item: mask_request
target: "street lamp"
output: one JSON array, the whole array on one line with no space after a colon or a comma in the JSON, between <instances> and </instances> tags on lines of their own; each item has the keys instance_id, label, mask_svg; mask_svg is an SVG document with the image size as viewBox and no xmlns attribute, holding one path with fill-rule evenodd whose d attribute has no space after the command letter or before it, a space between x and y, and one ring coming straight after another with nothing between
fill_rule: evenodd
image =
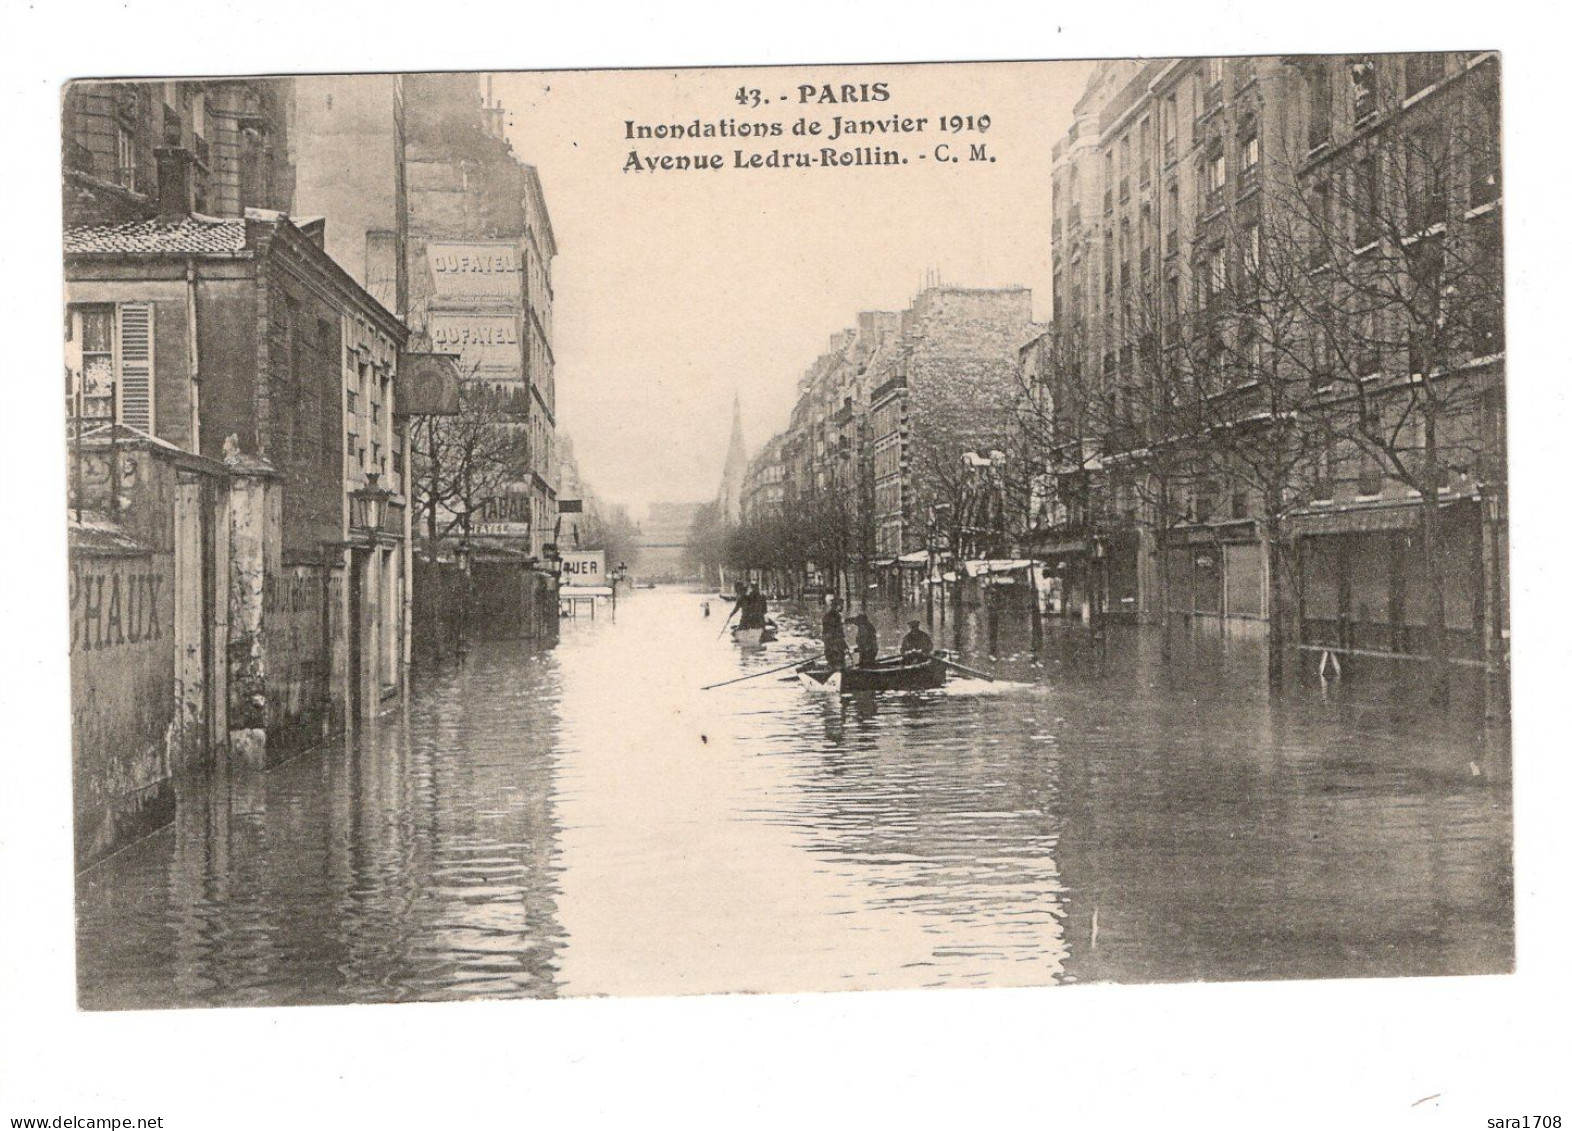
<instances>
[{"instance_id":1,"label":"street lamp","mask_svg":"<svg viewBox=\"0 0 1572 1131\"><path fill-rule=\"evenodd\" d=\"M464 574L470 575L473 557L473 550L467 539L462 539L456 546L454 552L455 563Z\"/></svg>"},{"instance_id":2,"label":"street lamp","mask_svg":"<svg viewBox=\"0 0 1572 1131\"><path fill-rule=\"evenodd\" d=\"M364 487L350 492L356 527L366 533L370 540L374 541L377 534L382 528L388 502L393 492L379 485L379 472L369 472Z\"/></svg>"}]
</instances>

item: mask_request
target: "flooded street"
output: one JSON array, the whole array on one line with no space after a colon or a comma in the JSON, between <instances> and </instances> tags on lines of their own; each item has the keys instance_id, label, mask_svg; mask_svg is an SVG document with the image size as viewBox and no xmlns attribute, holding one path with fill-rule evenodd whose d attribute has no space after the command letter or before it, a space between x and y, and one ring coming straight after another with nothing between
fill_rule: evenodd
<instances>
[{"instance_id":1,"label":"flooded street","mask_svg":"<svg viewBox=\"0 0 1572 1131\"><path fill-rule=\"evenodd\" d=\"M1512 965L1511 786L1506 734L1487 732L1465 694L1445 713L1398 683L1306 686L1270 700L1261 684L1259 644L1196 630L1162 660L1155 630L1119 630L1097 647L1075 625L1049 625L1040 662L1023 627L1006 625L997 659L968 646L965 661L998 672L1001 682L955 679L944 691L836 697L773 676L705 692L700 687L816 651L789 612L779 642L749 653L716 636L728 605L667 588L623 597L612 619L566 621L556 648L504 641L475 646L466 664L420 674L409 698L357 744L315 750L264 774L218 771L182 786L176 823L78 878L80 1002L89 1008L298 1003L1344 976L1505 971ZM886 650L900 637L893 612L879 623Z\"/></svg>"}]
</instances>

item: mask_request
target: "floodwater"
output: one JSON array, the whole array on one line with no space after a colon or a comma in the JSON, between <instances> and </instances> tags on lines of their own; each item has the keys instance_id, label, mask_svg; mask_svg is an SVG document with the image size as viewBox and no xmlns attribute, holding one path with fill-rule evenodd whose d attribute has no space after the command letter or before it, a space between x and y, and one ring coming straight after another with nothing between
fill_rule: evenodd
<instances>
[{"instance_id":1,"label":"floodwater","mask_svg":"<svg viewBox=\"0 0 1572 1131\"><path fill-rule=\"evenodd\" d=\"M420 674L408 698L359 741L307 753L265 774L218 770L182 785L176 823L79 877L79 999L87 1009L683 993L1504 972L1513 965L1510 770L1507 735L1487 726L1466 688L1446 711L1427 706L1413 688L1367 674L1323 687L1314 677L1274 698L1262 686L1259 642L1195 628L1173 642L1165 662L1154 630L1117 629L1097 645L1076 624L1049 621L1036 659L1024 625L1006 623L990 656L978 624L963 623L964 660L1001 678L956 680L939 692L838 697L771 676L705 692L700 687L813 653L801 618L781 611L782 639L752 652L716 637L729 606L698 593L663 588L624 596L613 619L566 621L556 648L503 641L476 646L465 663ZM887 649L899 635L893 610L878 613Z\"/></svg>"}]
</instances>

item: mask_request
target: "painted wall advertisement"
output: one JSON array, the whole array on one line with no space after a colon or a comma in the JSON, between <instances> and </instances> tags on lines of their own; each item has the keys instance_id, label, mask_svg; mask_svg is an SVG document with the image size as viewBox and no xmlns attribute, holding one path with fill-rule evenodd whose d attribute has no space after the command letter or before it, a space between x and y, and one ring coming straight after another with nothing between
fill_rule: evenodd
<instances>
[{"instance_id":1,"label":"painted wall advertisement","mask_svg":"<svg viewBox=\"0 0 1572 1131\"><path fill-rule=\"evenodd\" d=\"M522 378L522 355L520 350L518 326L515 316L510 313L433 312L429 316L429 330L435 352L458 353L460 373L464 377L484 376Z\"/></svg>"},{"instance_id":2,"label":"painted wall advertisement","mask_svg":"<svg viewBox=\"0 0 1572 1131\"><path fill-rule=\"evenodd\" d=\"M602 549L594 551L566 551L562 553L562 574L563 584L570 587L577 586L602 586L607 585L605 567L605 553Z\"/></svg>"},{"instance_id":3,"label":"painted wall advertisement","mask_svg":"<svg viewBox=\"0 0 1572 1131\"><path fill-rule=\"evenodd\" d=\"M428 243L426 254L433 298L439 300L486 298L521 303L522 299L518 249L510 243L493 241L456 241Z\"/></svg>"}]
</instances>

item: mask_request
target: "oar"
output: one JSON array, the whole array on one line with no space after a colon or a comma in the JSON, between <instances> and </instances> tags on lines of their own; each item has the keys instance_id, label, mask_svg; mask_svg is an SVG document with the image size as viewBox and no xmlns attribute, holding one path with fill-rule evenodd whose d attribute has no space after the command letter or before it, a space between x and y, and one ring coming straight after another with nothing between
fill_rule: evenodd
<instances>
[{"instance_id":1,"label":"oar","mask_svg":"<svg viewBox=\"0 0 1572 1131\"><path fill-rule=\"evenodd\" d=\"M934 656L947 666L955 670L980 677L990 682L995 681L995 677L990 674L949 660L943 653L935 652Z\"/></svg>"},{"instance_id":2,"label":"oar","mask_svg":"<svg viewBox=\"0 0 1572 1131\"><path fill-rule=\"evenodd\" d=\"M731 619L737 612L737 605L735 603L722 625L720 631L717 636L717 640L721 638L725 633Z\"/></svg>"},{"instance_id":3,"label":"oar","mask_svg":"<svg viewBox=\"0 0 1572 1131\"><path fill-rule=\"evenodd\" d=\"M702 687L701 690L708 690L729 685L780 672L795 667L805 667L821 657L822 652L813 656L796 660L790 663L741 677Z\"/></svg>"}]
</instances>

